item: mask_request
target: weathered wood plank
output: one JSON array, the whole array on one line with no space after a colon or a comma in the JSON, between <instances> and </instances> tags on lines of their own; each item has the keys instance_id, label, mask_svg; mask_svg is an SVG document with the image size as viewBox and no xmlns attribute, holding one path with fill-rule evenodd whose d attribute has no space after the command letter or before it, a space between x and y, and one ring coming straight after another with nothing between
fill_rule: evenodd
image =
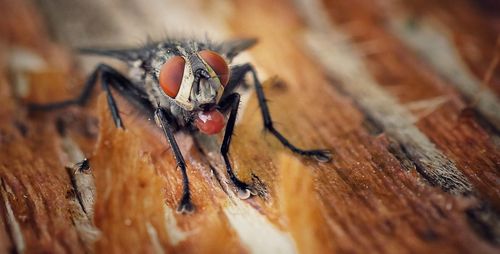
<instances>
[{"instance_id":1,"label":"weathered wood plank","mask_svg":"<svg viewBox=\"0 0 500 254\"><path fill-rule=\"evenodd\" d=\"M376 44L379 52L372 52L368 49L368 57L364 58L372 73L380 84L395 96L411 110L412 103L427 100L431 98L447 98L439 105L434 105L427 103L428 108L419 111L424 114L417 115L416 123L419 129L428 136L437 147L443 151L448 158L452 160L474 186L480 196L478 207L492 205L498 211L499 192L494 183L499 177L500 154L494 141L496 134L489 134L490 129L481 127L478 120L478 116L474 114L474 110L467 109L468 101L463 101L463 97L471 99L475 94L467 93L462 97L463 88L456 91L449 89L454 86L451 81L443 79L421 61L399 41L390 34L382 21L389 19L380 15L384 10L369 1L359 1L358 8L353 9L341 2L329 1L331 17L342 24L346 24L343 29L348 32L354 32L353 36L355 43L361 45ZM494 232L498 226L498 215L492 215L494 219L490 222ZM478 35L477 40L490 40L482 43L491 44L492 36L484 38ZM412 94L413 99L408 100L407 94ZM420 91L425 91L426 95L418 95ZM476 87L476 93L480 92L480 87ZM479 107L479 111L489 114ZM458 31L455 33L463 33L468 31ZM426 43L432 46L432 40ZM495 123L498 119L490 118ZM463 49L457 48L458 53ZM485 173L491 177L484 177ZM395 92L393 87L398 87ZM480 100L489 98L479 98Z\"/></svg>"},{"instance_id":2,"label":"weathered wood plank","mask_svg":"<svg viewBox=\"0 0 500 254\"><path fill-rule=\"evenodd\" d=\"M492 98L494 106L498 74L493 71L483 97L473 95L492 59L487 54L495 50L495 17L479 7L462 1L452 8L443 8L441 4L401 1L376 2L360 0L350 1L173 1L125 2L113 0L72 3L65 1L38 1L37 5L49 25L47 30L35 8L25 2L0 1L0 54L0 180L0 251L94 252L275 253L390 252L497 253L500 234L498 230L500 152L495 141L498 135L495 115L474 99ZM230 156L238 176L255 186L258 196L240 201L226 175L218 150L222 137L176 135L187 162L196 213L185 215L174 212L181 193L181 178L170 150L160 130L122 99L117 100L127 129L119 131L113 126L103 95L84 109L71 109L53 113L28 115L17 98L30 101L54 101L77 93L84 76L100 58L77 58L62 49L61 45L68 47L103 45L135 46L149 35L155 38L163 37L165 29L171 34L188 33L203 36L207 31L212 38L257 37L260 44L235 61L251 60L256 65L264 85L277 128L301 147L327 147L333 150L333 161L325 164L297 157L284 149L271 135L262 132L262 122L255 95L250 91L240 112ZM461 40L448 46L459 52L452 61L465 61L457 71L472 73L474 89L468 90L456 83L465 79L451 79L420 46L409 41L416 34L401 35L395 23L416 13L438 21ZM65 168L81 159L84 155L90 159L91 170L84 173ZM470 45L480 49L482 58L470 52ZM48 30L59 42L56 46L46 34ZM455 15L461 15L454 24L450 19ZM474 31L475 25L481 25L481 31ZM16 16L20 25L11 22Z\"/></svg>"},{"instance_id":3,"label":"weathered wood plank","mask_svg":"<svg viewBox=\"0 0 500 254\"><path fill-rule=\"evenodd\" d=\"M322 75L325 80L324 75L320 72L312 70L318 65L303 57L298 58L298 52L308 52L308 48L298 46L292 50L289 45L294 45L293 42L301 38L294 37L297 33L299 25L294 26L292 21L299 21L292 15L280 4L275 4L275 8L271 8L266 6L268 15L276 18L276 20L283 20L283 23L278 23L273 18L273 21L262 19L253 22L252 26L242 21L243 24L236 26L235 31L240 27L246 27L247 33L256 34L260 34L259 38L263 38L260 47L256 48L253 55L256 56L257 62L262 65L265 65L266 71L271 70L271 73L277 73L282 77L290 77L290 87L295 86L295 89L300 91L300 95L297 94L291 97L299 98L302 101L306 100L308 92L315 89L322 91L322 95L314 94L314 102L304 103L296 108L286 103L281 103L282 107L286 107L289 112L298 112L297 115L301 116L307 114L303 112L304 104L309 106L308 108L322 119L329 119L321 122L321 127L328 126L329 121L336 123L335 127L328 127L324 130L333 131L352 126L352 120L344 118L340 119L333 117L331 113L317 108L319 103L323 104L327 101L331 102L331 99L327 99L325 94L331 94L331 90L325 82L318 80ZM349 183L354 184L366 183L372 177L373 172L367 173L370 167L366 168L360 167L366 159L364 159L354 156L360 153L354 150L344 153L340 152L347 145L334 139L340 134L322 134L328 139L323 139L323 142L340 142L338 143L330 143L330 146L335 147L336 163L343 163L338 168L347 168L340 172L349 172L343 174L348 174L347 179L354 177L355 172L362 171L360 178L353 178L357 180ZM334 186L331 182L321 186L329 189L322 192L322 196L330 198L340 192L345 192L345 190L339 191L331 188ZM385 190L386 186L381 187L379 183L374 183L367 186L372 194L376 189L380 189L379 195L388 195ZM250 6L245 5L245 9L250 9L247 13L267 13L260 8L258 4ZM335 108L337 112L345 111L348 106L344 104L335 106L324 106L329 109ZM296 129L304 129L306 133L309 128L298 128L300 120L294 119L288 119ZM363 209L364 205L356 205L352 204L347 206L361 215L360 209ZM359 138L354 138L355 142L349 141L358 144L367 137ZM283 32L278 32L273 28L276 26L282 28ZM424 201L419 201L413 201L417 204L411 206L420 206ZM331 179L332 177L323 176L319 179ZM324 50L323 56L329 55L324 52L332 53L333 52ZM313 84L314 89L309 86L304 86L304 84ZM466 227L467 221L462 221L462 225ZM294 61L283 61L283 59L294 59ZM246 122L252 122L248 120L242 122L241 127ZM330 204L339 204L338 200L335 201ZM414 237L407 236L406 239L413 239ZM274 98L273 105L278 103ZM432 213L431 209L424 213ZM400 239L399 244L406 241ZM408 204L401 205L401 207L409 206ZM339 101L336 95L334 101ZM301 102L295 100L295 105ZM348 114L352 119L353 113ZM372 197L377 200L380 200L380 196L376 198ZM336 205L335 210L341 209ZM347 83L347 86L356 84ZM389 151L385 152L391 157ZM288 28L290 32L284 32ZM340 157L345 153L346 157ZM461 242L457 238L456 243ZM287 90L292 91L292 87ZM338 126L340 122L343 126ZM394 205L393 200L390 205ZM346 215L350 212L345 211ZM247 20L242 17L241 20ZM232 20L237 24L239 22ZM267 52L273 52L272 55ZM281 52L284 52L280 55L277 55ZM279 122L288 122L281 120ZM343 142L349 142L348 139ZM369 148L368 151L374 151ZM371 161L371 155L368 160ZM380 246L387 246L387 242L386 244ZM398 193L402 190L394 192ZM376 166L380 168L381 165ZM372 214L371 216L377 216ZM424 234L419 237L423 237ZM320 85L322 83L325 85ZM280 106L275 107L280 108ZM452 232L453 230L448 231Z\"/></svg>"}]
</instances>

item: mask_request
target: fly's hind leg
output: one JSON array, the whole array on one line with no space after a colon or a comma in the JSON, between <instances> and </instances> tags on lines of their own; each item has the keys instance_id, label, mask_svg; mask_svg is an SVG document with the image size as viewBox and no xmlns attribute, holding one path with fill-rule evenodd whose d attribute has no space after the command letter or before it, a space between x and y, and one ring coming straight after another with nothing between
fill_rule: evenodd
<instances>
[{"instance_id":1,"label":"fly's hind leg","mask_svg":"<svg viewBox=\"0 0 500 254\"><path fill-rule=\"evenodd\" d=\"M331 160L331 151L324 149L317 149L307 150L299 148L293 144L277 130L275 129L268 107L265 95L261 84L258 78L255 70L253 66L249 64L245 64L236 66L231 70L234 76L232 77L229 85L234 82L242 83L245 75L248 73L251 73L253 78L254 84L256 91L265 129L275 136L282 144L293 152L304 156L313 157L321 162L327 162Z\"/></svg>"}]
</instances>

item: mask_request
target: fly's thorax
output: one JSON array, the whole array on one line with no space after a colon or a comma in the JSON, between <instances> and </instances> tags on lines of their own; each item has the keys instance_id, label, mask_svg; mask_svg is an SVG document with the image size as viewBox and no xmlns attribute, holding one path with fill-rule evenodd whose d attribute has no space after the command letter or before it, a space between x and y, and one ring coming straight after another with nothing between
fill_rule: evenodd
<instances>
[{"instance_id":1,"label":"fly's thorax","mask_svg":"<svg viewBox=\"0 0 500 254\"><path fill-rule=\"evenodd\" d=\"M136 60L134 61L128 62L129 68L129 70L128 75L131 81L136 84L140 84L144 82L147 73L143 66L144 61L140 60Z\"/></svg>"}]
</instances>

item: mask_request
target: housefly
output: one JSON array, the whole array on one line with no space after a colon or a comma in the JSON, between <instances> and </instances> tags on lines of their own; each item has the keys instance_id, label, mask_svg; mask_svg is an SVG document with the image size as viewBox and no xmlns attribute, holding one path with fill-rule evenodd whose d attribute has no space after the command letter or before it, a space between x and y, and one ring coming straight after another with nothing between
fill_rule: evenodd
<instances>
[{"instance_id":1,"label":"housefly","mask_svg":"<svg viewBox=\"0 0 500 254\"><path fill-rule=\"evenodd\" d=\"M149 115L163 131L172 149L183 179L183 192L178 207L178 212L188 212L194 209L190 195L189 180L186 170L186 164L174 136L175 132L181 130L192 132L197 131L207 135L219 133L225 128L222 144L220 150L229 178L237 188L241 198L250 196L250 186L236 177L231 165L228 154L241 95L235 89L245 83L245 76L250 75L257 95L265 129L273 135L286 147L295 153L305 156L311 156L322 162L330 160L329 150L318 149L312 150L304 150L295 146L274 127L262 86L254 67L249 63L234 65L230 64L236 55L257 43L255 39L243 39L216 43L208 41L168 39L160 42L149 43L142 47L126 49L81 49L82 53L111 57L127 62L131 74L125 76L107 64L99 64L88 78L80 95L73 99L47 104L30 104L31 110L53 110L75 105L84 106L88 101L93 88L99 80L106 95L109 108L116 127L125 128L111 90L114 89Z\"/></svg>"}]
</instances>

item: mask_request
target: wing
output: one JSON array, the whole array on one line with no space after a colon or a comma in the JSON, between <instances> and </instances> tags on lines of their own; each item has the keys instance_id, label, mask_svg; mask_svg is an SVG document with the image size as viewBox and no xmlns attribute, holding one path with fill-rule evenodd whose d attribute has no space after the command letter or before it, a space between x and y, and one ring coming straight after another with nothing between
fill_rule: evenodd
<instances>
[{"instance_id":1,"label":"wing","mask_svg":"<svg viewBox=\"0 0 500 254\"><path fill-rule=\"evenodd\" d=\"M175 50L175 45L184 40L177 41L169 39L161 42L154 42L146 44L145 46L140 48L120 49L89 48L80 48L79 52L83 54L87 54L105 56L115 58L123 61L132 62L139 59L144 60L149 59L158 47L158 45L162 45L165 47L171 48ZM241 39L231 40L216 44L209 43L208 44L197 42L203 47L209 48L226 56L230 62L233 58L241 52L253 46L258 40L254 38L249 38L247 39Z\"/></svg>"},{"instance_id":2,"label":"wing","mask_svg":"<svg viewBox=\"0 0 500 254\"><path fill-rule=\"evenodd\" d=\"M243 51L246 50L251 47L257 43L257 39L253 38L248 38L246 39L242 39L230 40L219 44L214 47L214 50L225 55L230 61L237 55Z\"/></svg>"},{"instance_id":3,"label":"wing","mask_svg":"<svg viewBox=\"0 0 500 254\"><path fill-rule=\"evenodd\" d=\"M123 61L130 62L140 59L144 60L150 57L151 51L152 50L148 50L148 47L143 47L141 48L119 49L114 49L92 48L79 48L78 51L83 54L96 55L110 57L118 59Z\"/></svg>"}]
</instances>

